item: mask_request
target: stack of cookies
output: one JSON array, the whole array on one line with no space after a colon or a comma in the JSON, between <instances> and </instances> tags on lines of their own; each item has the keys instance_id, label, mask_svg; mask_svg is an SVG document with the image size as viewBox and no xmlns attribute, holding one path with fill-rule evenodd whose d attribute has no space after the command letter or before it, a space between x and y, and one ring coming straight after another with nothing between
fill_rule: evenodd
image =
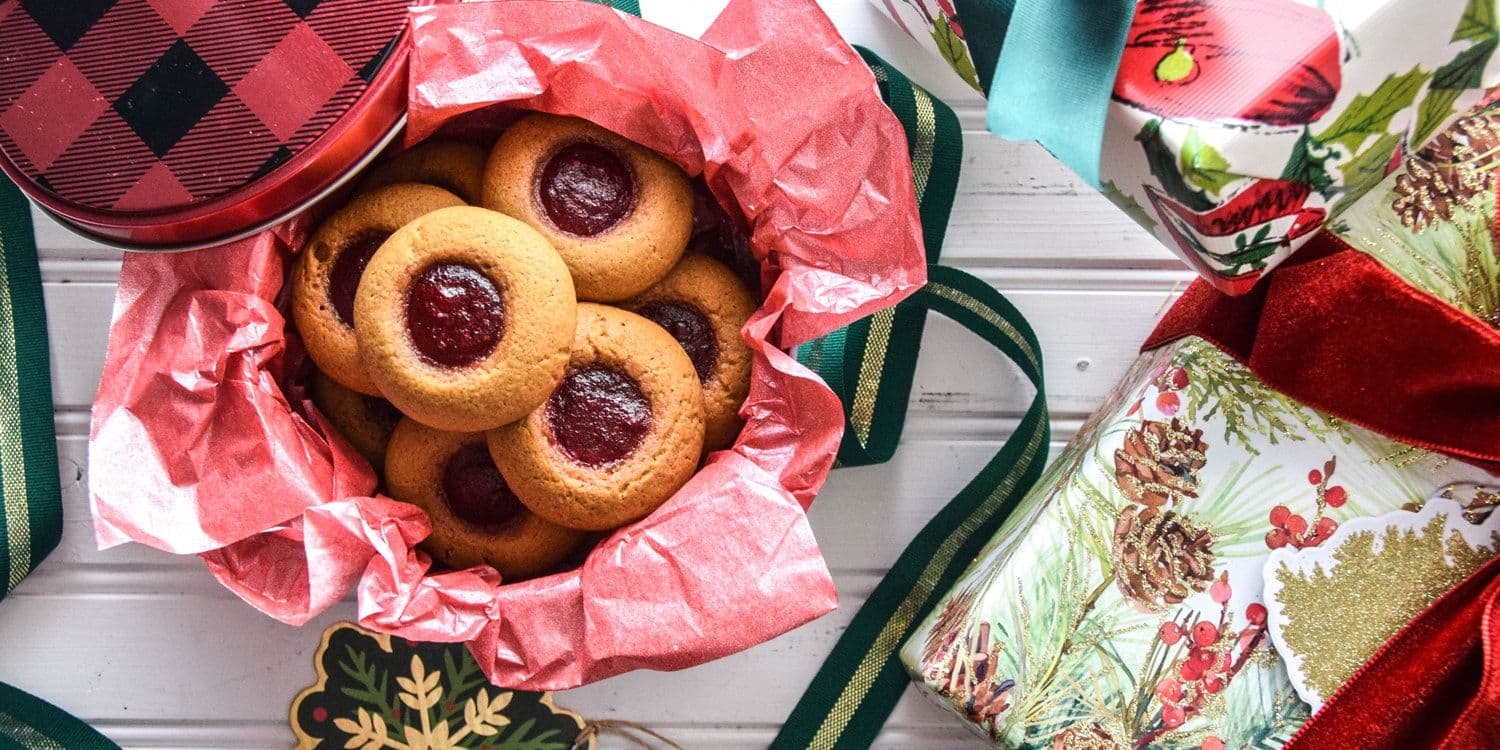
<instances>
[{"instance_id":1,"label":"stack of cookies","mask_svg":"<svg viewBox=\"0 0 1500 750\"><path fill-rule=\"evenodd\" d=\"M549 573L593 535L647 517L694 475L705 453L729 447L742 427L737 412L749 389L750 353L740 334L756 303L734 271L704 253L690 252L724 224L695 216L695 193L685 174L661 156L587 121L534 113L512 125L489 150L469 143L431 141L372 169L354 199L323 222L302 252L292 282L292 315L317 372L311 393L324 414L379 471L390 496L423 507L434 527L423 547L446 567L490 564L511 580Z\"/></svg>"}]
</instances>

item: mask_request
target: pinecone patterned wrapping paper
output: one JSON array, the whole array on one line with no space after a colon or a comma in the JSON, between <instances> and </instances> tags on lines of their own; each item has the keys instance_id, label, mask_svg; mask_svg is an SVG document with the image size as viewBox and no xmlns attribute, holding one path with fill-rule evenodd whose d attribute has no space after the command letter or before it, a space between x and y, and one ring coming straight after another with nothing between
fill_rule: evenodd
<instances>
[{"instance_id":1,"label":"pinecone patterned wrapping paper","mask_svg":"<svg viewBox=\"0 0 1500 750\"><path fill-rule=\"evenodd\" d=\"M1500 19L1495 0L1136 0L1111 95L1101 149L1098 188L1113 202L1223 292L1240 295L1339 217L1411 155L1428 148L1439 168L1451 146L1430 139L1500 82ZM943 61L968 85L987 95L1016 3L1008 0L871 0L894 24ZM1446 192L1424 191L1414 215L1420 218L1472 196L1473 184L1413 170L1415 181L1438 180ZM1046 71L1025 71L1065 81L1070 60L1081 53L1061 45Z\"/></svg>"},{"instance_id":2,"label":"pinecone patterned wrapping paper","mask_svg":"<svg viewBox=\"0 0 1500 750\"><path fill-rule=\"evenodd\" d=\"M1152 747L1213 750L1280 746L1310 717L1268 635L1263 570L1271 550L1319 547L1349 520L1420 508L1430 499L1470 487L1464 518L1478 525L1500 504L1500 476L1341 421L1276 391L1204 339L1190 337L1144 353L902 650L902 661L923 690L1000 747L1098 750ZM1496 193L1500 105L1491 104L1460 118L1366 194L1332 230L1408 283L1467 313L1500 327L1500 264Z\"/></svg>"}]
</instances>

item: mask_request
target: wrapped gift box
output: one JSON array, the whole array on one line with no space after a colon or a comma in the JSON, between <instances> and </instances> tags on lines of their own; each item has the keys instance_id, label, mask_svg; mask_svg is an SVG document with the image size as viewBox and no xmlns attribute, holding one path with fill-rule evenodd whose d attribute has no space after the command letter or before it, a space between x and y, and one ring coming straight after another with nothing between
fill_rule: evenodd
<instances>
[{"instance_id":1,"label":"wrapped gift box","mask_svg":"<svg viewBox=\"0 0 1500 750\"><path fill-rule=\"evenodd\" d=\"M1269 337L1305 336L1311 342L1360 320L1305 321L1301 331L1277 331L1268 312L1250 345L1218 344L1190 335L1146 352L903 648L902 661L923 689L999 746L1028 748L1257 747L1286 741L1310 715L1269 636L1263 570L1272 551L1319 548L1350 520L1423 507L1436 497L1459 503L1468 523L1482 523L1500 498L1494 464L1453 446L1470 436L1438 432L1404 442L1359 425L1389 428L1412 400L1435 394L1479 432L1495 420L1494 370L1464 369L1464 352L1436 348L1429 380L1450 383L1439 387L1410 378L1376 388L1353 380L1314 390L1298 384L1301 400L1274 388L1239 359L1265 366ZM1500 292L1495 169L1500 160L1500 109L1490 104L1457 120L1366 194L1321 241L1387 278L1398 299L1433 312L1428 342L1399 332L1371 331L1364 340L1375 345L1343 370L1382 370L1381 356L1447 344L1449 334L1494 346ZM1305 384L1350 349L1326 338L1305 348L1302 362L1282 367L1277 382ZM1318 306L1358 309L1362 290L1329 286ZM1305 403L1333 404L1343 414L1355 398L1382 406L1345 419ZM1327 649L1362 648L1367 657L1375 645L1349 639ZM1263 302L1268 311L1287 300L1273 291ZM1426 428L1421 413L1406 421Z\"/></svg>"}]
</instances>

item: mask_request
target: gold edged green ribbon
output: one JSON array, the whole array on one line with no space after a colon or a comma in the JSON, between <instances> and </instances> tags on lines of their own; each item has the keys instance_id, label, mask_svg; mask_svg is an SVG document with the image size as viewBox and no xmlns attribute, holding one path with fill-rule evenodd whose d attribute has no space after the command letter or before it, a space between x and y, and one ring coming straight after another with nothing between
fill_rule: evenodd
<instances>
[{"instance_id":1,"label":"gold edged green ribbon","mask_svg":"<svg viewBox=\"0 0 1500 750\"><path fill-rule=\"evenodd\" d=\"M0 505L0 598L4 597L57 545L61 534L62 513L54 431L46 321L35 241L27 201L16 186L0 176ZM0 750L118 750L117 746L77 719L46 702L0 682Z\"/></svg>"},{"instance_id":2,"label":"gold edged green ribbon","mask_svg":"<svg viewBox=\"0 0 1500 750\"><path fill-rule=\"evenodd\" d=\"M49 703L0 682L0 750L120 750L117 745L81 721Z\"/></svg>"},{"instance_id":3,"label":"gold edged green ribbon","mask_svg":"<svg viewBox=\"0 0 1500 750\"><path fill-rule=\"evenodd\" d=\"M846 467L886 462L894 453L903 427L928 309L906 301L798 348L796 357L825 380L846 406L846 431L838 453L839 464ZM962 154L962 131L952 110L867 49L856 48L872 70L884 100L905 127L928 264L938 262L956 189Z\"/></svg>"},{"instance_id":4,"label":"gold edged green ribbon","mask_svg":"<svg viewBox=\"0 0 1500 750\"><path fill-rule=\"evenodd\" d=\"M951 208L961 156L961 134L951 111L873 55L861 50L879 80L882 94L907 129L929 261L927 286L892 310L882 312L798 349L798 358L821 374L843 401L848 427L838 455L842 466L886 461L894 452L905 417L926 312L933 311L951 318L1006 355L1035 387L1035 397L1013 435L975 477L913 539L852 620L771 745L774 750L867 748L873 741L910 680L899 660L899 649L989 540L1042 474L1050 442L1040 346L1026 319L1000 294L979 279L956 269L935 265Z\"/></svg>"},{"instance_id":5,"label":"gold edged green ribbon","mask_svg":"<svg viewBox=\"0 0 1500 750\"><path fill-rule=\"evenodd\" d=\"M941 266L929 266L929 283L909 301L949 317L1006 354L1035 387L1034 399L1013 435L983 469L916 535L858 613L799 702L771 747L776 750L865 748L870 745L910 680L897 656L902 645L988 541L1041 475L1050 442L1039 343L1022 315L989 285L959 270Z\"/></svg>"},{"instance_id":6,"label":"gold edged green ribbon","mask_svg":"<svg viewBox=\"0 0 1500 750\"><path fill-rule=\"evenodd\" d=\"M27 200L12 183L0 176L0 504L0 600L13 589L57 544L60 538L62 514L53 419L47 329L36 250Z\"/></svg>"}]
</instances>

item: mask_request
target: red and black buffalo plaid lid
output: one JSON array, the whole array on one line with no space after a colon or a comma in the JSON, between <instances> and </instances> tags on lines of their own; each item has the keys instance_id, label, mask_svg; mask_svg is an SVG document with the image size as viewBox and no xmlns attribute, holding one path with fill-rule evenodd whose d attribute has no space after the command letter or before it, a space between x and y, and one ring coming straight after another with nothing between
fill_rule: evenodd
<instances>
[{"instance_id":1,"label":"red and black buffalo plaid lid","mask_svg":"<svg viewBox=\"0 0 1500 750\"><path fill-rule=\"evenodd\" d=\"M0 166L39 204L83 232L105 240L137 246L183 246L229 239L284 216L335 185L397 129L405 106L403 34L410 0L0 0Z\"/></svg>"}]
</instances>

